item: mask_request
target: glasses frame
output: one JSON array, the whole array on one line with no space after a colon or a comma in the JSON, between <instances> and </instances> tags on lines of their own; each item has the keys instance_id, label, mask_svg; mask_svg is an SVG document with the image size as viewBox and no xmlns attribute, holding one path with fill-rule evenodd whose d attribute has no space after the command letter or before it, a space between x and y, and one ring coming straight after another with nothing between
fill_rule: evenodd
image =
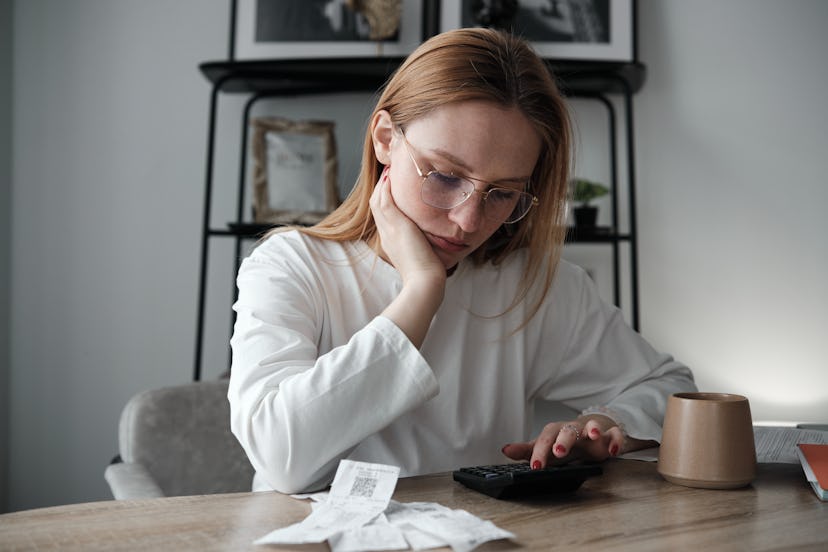
<instances>
[{"instance_id":1,"label":"glasses frame","mask_svg":"<svg viewBox=\"0 0 828 552\"><path fill-rule=\"evenodd\" d=\"M539 204L539 199L534 195L528 192L511 188L497 187L485 181L465 176L454 175L453 173L449 173L450 175L472 183L472 189L468 192L464 192L464 197L457 203L450 207L445 207L434 205L426 201L423 197L423 190L425 182L434 173L443 174L439 171L434 169L424 173L420 168L411 150L414 149L406 137L403 129L398 127L399 134L402 138L405 149L421 179L421 200L429 206L440 209L450 210L464 203L476 193L482 197L484 208L484 215L491 220L497 220L485 215L485 205L490 193L500 190L519 193L522 197L517 200L516 206L521 202L523 197L530 198L529 206L521 216L513 220L508 220L511 215L511 212L501 224L513 224L518 222L527 216L531 211L533 207ZM483 191L477 190L472 181L480 182L490 187ZM527 180L526 185L530 184Z\"/></svg>"}]
</instances>

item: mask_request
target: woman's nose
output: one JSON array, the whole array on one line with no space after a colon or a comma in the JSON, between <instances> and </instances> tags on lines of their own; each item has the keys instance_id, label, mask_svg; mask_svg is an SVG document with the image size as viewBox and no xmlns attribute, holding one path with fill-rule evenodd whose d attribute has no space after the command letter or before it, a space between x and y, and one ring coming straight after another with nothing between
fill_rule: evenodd
<instances>
[{"instance_id":1,"label":"woman's nose","mask_svg":"<svg viewBox=\"0 0 828 552\"><path fill-rule=\"evenodd\" d=\"M469 233L474 232L479 229L482 223L484 215L484 201L482 196L479 192L475 192L465 201L449 211L449 218L459 226L464 232Z\"/></svg>"}]
</instances>

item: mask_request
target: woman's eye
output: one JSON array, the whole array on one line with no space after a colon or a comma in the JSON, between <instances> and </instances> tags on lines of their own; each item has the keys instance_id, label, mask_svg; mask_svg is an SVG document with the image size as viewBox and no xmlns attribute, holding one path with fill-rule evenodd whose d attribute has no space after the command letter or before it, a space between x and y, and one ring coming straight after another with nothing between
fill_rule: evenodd
<instances>
[{"instance_id":1,"label":"woman's eye","mask_svg":"<svg viewBox=\"0 0 828 552\"><path fill-rule=\"evenodd\" d=\"M494 188L489 191L487 198L488 199L499 202L511 202L515 200L518 196L519 192L515 190L506 189L502 188Z\"/></svg>"},{"instance_id":2,"label":"woman's eye","mask_svg":"<svg viewBox=\"0 0 828 552\"><path fill-rule=\"evenodd\" d=\"M432 171L428 177L441 185L441 186L463 188L463 179L454 175L447 174L441 173L437 171Z\"/></svg>"}]
</instances>

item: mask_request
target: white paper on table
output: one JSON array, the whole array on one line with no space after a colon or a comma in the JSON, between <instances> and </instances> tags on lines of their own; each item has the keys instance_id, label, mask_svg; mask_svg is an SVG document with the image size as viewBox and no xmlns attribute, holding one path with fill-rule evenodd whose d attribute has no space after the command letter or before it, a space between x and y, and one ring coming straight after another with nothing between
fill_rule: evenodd
<instances>
[{"instance_id":1,"label":"white paper on table","mask_svg":"<svg viewBox=\"0 0 828 552\"><path fill-rule=\"evenodd\" d=\"M440 541L439 547L448 544L456 552L467 552L488 541L502 539L511 539L516 538L514 534L499 528L489 521L481 519L463 510L452 510L435 503L413 503L410 509L407 504L402 504L403 507L387 515L391 523L415 529Z\"/></svg>"},{"instance_id":2,"label":"white paper on table","mask_svg":"<svg viewBox=\"0 0 828 552\"><path fill-rule=\"evenodd\" d=\"M653 462L658 461L659 453L659 447L651 447L645 449L629 452L619 456L619 458L626 459Z\"/></svg>"},{"instance_id":3,"label":"white paper on table","mask_svg":"<svg viewBox=\"0 0 828 552\"><path fill-rule=\"evenodd\" d=\"M422 531L410 523L409 519L418 514L440 512L450 513L450 509L436 503L420 502L402 503L392 500L386 510L386 515L389 522L398 527L402 532L411 549L416 551L449 546L449 542L437 536Z\"/></svg>"},{"instance_id":4,"label":"white paper on table","mask_svg":"<svg viewBox=\"0 0 828 552\"><path fill-rule=\"evenodd\" d=\"M385 510L394 491L399 474L400 467L341 460L326 501L318 503L309 516L300 522L274 531L255 541L254 544L299 544L323 542L338 533L366 525Z\"/></svg>"},{"instance_id":5,"label":"white paper on table","mask_svg":"<svg viewBox=\"0 0 828 552\"><path fill-rule=\"evenodd\" d=\"M758 463L780 463L799 464L800 462L796 452L798 443L828 444L828 431L810 430L788 427L762 426L754 426L754 434L757 458Z\"/></svg>"},{"instance_id":6,"label":"white paper on table","mask_svg":"<svg viewBox=\"0 0 828 552\"><path fill-rule=\"evenodd\" d=\"M308 499L316 503L321 502L325 502L329 495L329 491L321 491L321 492L298 494L288 495L292 498L303 500Z\"/></svg>"},{"instance_id":7,"label":"white paper on table","mask_svg":"<svg viewBox=\"0 0 828 552\"><path fill-rule=\"evenodd\" d=\"M449 546L449 543L433 535L421 531L415 527L408 524L402 524L399 527L410 548L415 551L424 550Z\"/></svg>"},{"instance_id":8,"label":"white paper on table","mask_svg":"<svg viewBox=\"0 0 828 552\"><path fill-rule=\"evenodd\" d=\"M390 524L384 514L381 514L368 524L333 535L328 540L332 552L363 552L382 550L407 550L409 546L400 528Z\"/></svg>"}]
</instances>

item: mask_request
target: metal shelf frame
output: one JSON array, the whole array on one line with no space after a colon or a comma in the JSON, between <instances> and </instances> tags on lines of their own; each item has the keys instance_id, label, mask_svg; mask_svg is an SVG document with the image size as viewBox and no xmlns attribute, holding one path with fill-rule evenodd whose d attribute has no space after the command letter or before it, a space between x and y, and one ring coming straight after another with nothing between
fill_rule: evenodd
<instances>
[{"instance_id":1,"label":"metal shelf frame","mask_svg":"<svg viewBox=\"0 0 828 552\"><path fill-rule=\"evenodd\" d=\"M402 58L349 58L345 59L312 59L239 62L227 61L205 62L199 66L202 72L212 85L209 105L201 247L193 379L201 380L202 370L210 239L218 237L233 238L235 242L234 255L236 273L240 265L242 241L262 236L269 226L245 223L246 187L248 132L252 107L260 100L271 97L358 91L371 92L378 90L401 62ZM622 242L629 244L630 273L631 325L637 331L640 327L638 275L638 248L636 216L634 132L633 127L633 96L642 87L646 74L645 68L641 63L557 62L548 60L549 67L558 80L561 90L567 97L593 100L601 103L607 110L610 160L611 224L608 228L586 233L582 230L571 229L567 236L567 243L608 244L612 252L613 280L613 302L621 307L620 262ZM242 133L237 191L236 220L221 227L214 227L211 220L214 185L216 126L220 98L223 93L244 93L249 95L242 112ZM622 233L618 226L618 113L608 94L621 95L626 145L628 230ZM233 302L238 298L238 289L233 284ZM235 317L231 314L231 333Z\"/></svg>"}]
</instances>

